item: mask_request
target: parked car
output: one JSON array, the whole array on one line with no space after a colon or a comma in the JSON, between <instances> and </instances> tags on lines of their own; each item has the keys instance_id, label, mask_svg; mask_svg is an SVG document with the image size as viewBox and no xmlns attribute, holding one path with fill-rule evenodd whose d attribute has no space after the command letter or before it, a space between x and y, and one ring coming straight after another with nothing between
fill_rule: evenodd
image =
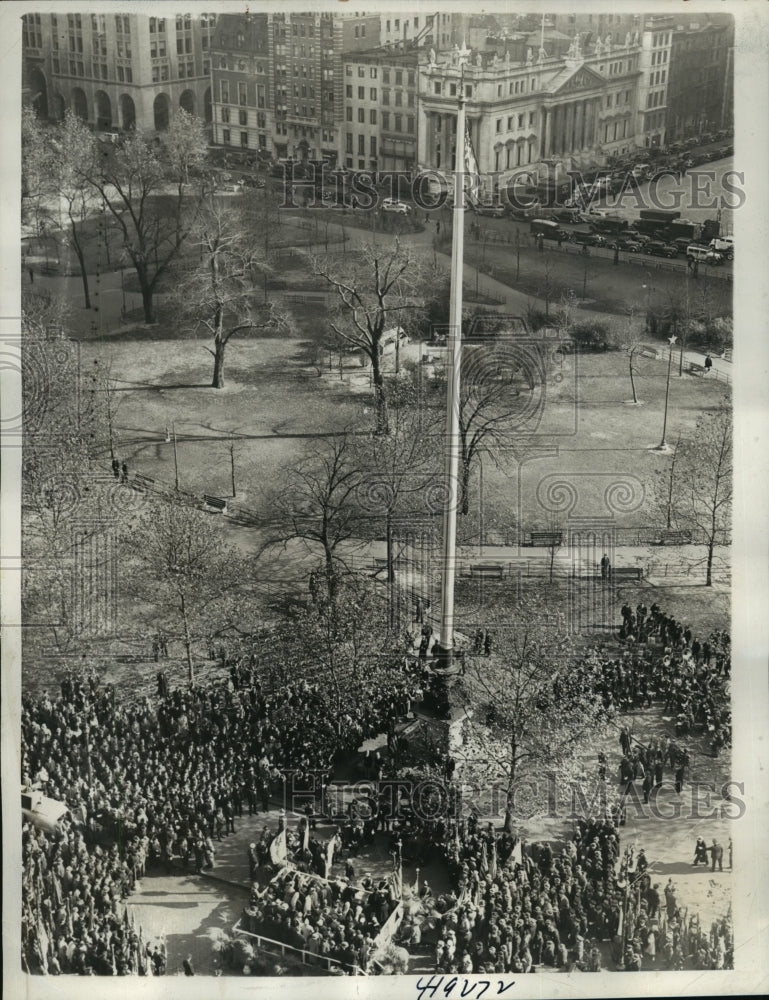
<instances>
[{"instance_id":1,"label":"parked car","mask_svg":"<svg viewBox=\"0 0 769 1000\"><path fill-rule=\"evenodd\" d=\"M668 258L673 258L678 256L678 249L673 245L664 243L660 241L650 241L645 247L643 252L650 255Z\"/></svg>"},{"instance_id":2,"label":"parked car","mask_svg":"<svg viewBox=\"0 0 769 1000\"><path fill-rule=\"evenodd\" d=\"M473 208L476 214L483 217L504 218L507 213L506 208L501 205L489 205L477 204L473 206Z\"/></svg>"},{"instance_id":3,"label":"parked car","mask_svg":"<svg viewBox=\"0 0 769 1000\"><path fill-rule=\"evenodd\" d=\"M577 223L581 220L579 211L575 208L564 208L556 210L552 213L552 218L560 222L573 224Z\"/></svg>"},{"instance_id":4,"label":"parked car","mask_svg":"<svg viewBox=\"0 0 769 1000\"><path fill-rule=\"evenodd\" d=\"M733 155L734 149L733 144L729 144L724 146L719 149L719 153L720 157L727 157Z\"/></svg>"},{"instance_id":5,"label":"parked car","mask_svg":"<svg viewBox=\"0 0 769 1000\"><path fill-rule=\"evenodd\" d=\"M602 236L593 232L577 231L573 231L570 235L570 240L578 245L602 247L606 245L606 239Z\"/></svg>"},{"instance_id":6,"label":"parked car","mask_svg":"<svg viewBox=\"0 0 769 1000\"><path fill-rule=\"evenodd\" d=\"M609 249L617 249L633 253L639 253L643 251L644 245L641 241L631 236L620 236L611 240L608 244Z\"/></svg>"},{"instance_id":7,"label":"parked car","mask_svg":"<svg viewBox=\"0 0 769 1000\"><path fill-rule=\"evenodd\" d=\"M734 238L730 236L724 236L722 237L717 237L711 240L709 246L711 249L723 255L725 259L732 260L734 256Z\"/></svg>"},{"instance_id":8,"label":"parked car","mask_svg":"<svg viewBox=\"0 0 769 1000\"><path fill-rule=\"evenodd\" d=\"M675 246L678 249L679 253L686 253L686 251L691 244L691 240L686 237L678 237L671 241L671 245Z\"/></svg>"},{"instance_id":9,"label":"parked car","mask_svg":"<svg viewBox=\"0 0 769 1000\"><path fill-rule=\"evenodd\" d=\"M719 253L707 247L696 245L690 245L686 251L687 258L702 263L715 264L715 265L723 263L723 256Z\"/></svg>"},{"instance_id":10,"label":"parked car","mask_svg":"<svg viewBox=\"0 0 769 1000\"><path fill-rule=\"evenodd\" d=\"M387 198L382 201L382 209L383 211L395 214L408 215L412 210L409 205L396 199Z\"/></svg>"}]
</instances>

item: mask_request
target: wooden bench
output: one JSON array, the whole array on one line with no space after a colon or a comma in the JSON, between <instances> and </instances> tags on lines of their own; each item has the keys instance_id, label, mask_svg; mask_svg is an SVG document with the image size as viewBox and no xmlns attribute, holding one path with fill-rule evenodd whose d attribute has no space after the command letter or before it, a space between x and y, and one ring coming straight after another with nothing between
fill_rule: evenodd
<instances>
[{"instance_id":1,"label":"wooden bench","mask_svg":"<svg viewBox=\"0 0 769 1000\"><path fill-rule=\"evenodd\" d=\"M698 364L690 361L688 368L689 374L696 376L704 376L707 370L704 366Z\"/></svg>"},{"instance_id":2,"label":"wooden bench","mask_svg":"<svg viewBox=\"0 0 769 1000\"><path fill-rule=\"evenodd\" d=\"M639 566L633 567L612 567L610 571L610 580L642 580L644 575L643 571L643 567Z\"/></svg>"},{"instance_id":3,"label":"wooden bench","mask_svg":"<svg viewBox=\"0 0 769 1000\"><path fill-rule=\"evenodd\" d=\"M531 531L529 543L532 546L543 546L547 547L554 546L558 546L562 544L563 537L563 533L559 531Z\"/></svg>"},{"instance_id":4,"label":"wooden bench","mask_svg":"<svg viewBox=\"0 0 769 1000\"><path fill-rule=\"evenodd\" d=\"M658 349L644 345L640 351L641 356L644 357L651 358L655 360L661 360L661 353Z\"/></svg>"},{"instance_id":5,"label":"wooden bench","mask_svg":"<svg viewBox=\"0 0 769 1000\"><path fill-rule=\"evenodd\" d=\"M486 578L503 579L506 574L505 568L502 564L494 563L486 564L472 564L466 568L465 574L471 578Z\"/></svg>"},{"instance_id":6,"label":"wooden bench","mask_svg":"<svg viewBox=\"0 0 769 1000\"><path fill-rule=\"evenodd\" d=\"M208 507L218 512L225 514L227 513L227 500L203 494L203 500L204 506Z\"/></svg>"},{"instance_id":7,"label":"wooden bench","mask_svg":"<svg viewBox=\"0 0 769 1000\"><path fill-rule=\"evenodd\" d=\"M687 529L681 530L671 530L668 529L660 531L655 544L662 545L678 545L690 543L692 536L691 531Z\"/></svg>"}]
</instances>

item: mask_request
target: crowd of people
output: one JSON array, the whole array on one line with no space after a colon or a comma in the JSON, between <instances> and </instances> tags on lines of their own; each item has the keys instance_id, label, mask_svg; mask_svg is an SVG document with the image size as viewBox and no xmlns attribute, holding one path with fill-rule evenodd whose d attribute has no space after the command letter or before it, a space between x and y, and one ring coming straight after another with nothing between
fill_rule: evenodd
<instances>
[{"instance_id":1,"label":"crowd of people","mask_svg":"<svg viewBox=\"0 0 769 1000\"><path fill-rule=\"evenodd\" d=\"M135 880L151 868L170 872L174 864L200 871L214 867L217 843L234 831L246 809L250 817L271 807L270 797L299 790L311 795L332 777L336 750L358 746L360 741L391 727L419 681L412 673L393 671L392 684L339 720L329 712L319 686L303 680L267 694L263 689L256 668L238 663L227 683L171 690L160 684L155 705L146 696L133 705L122 704L111 686L101 686L96 671L64 677L59 697L24 698L22 709L22 783L66 804L79 824L79 847L90 858L100 844L120 843L120 894L130 892ZM30 895L30 933L36 938L44 892ZM94 931L90 909L83 920L83 933Z\"/></svg>"},{"instance_id":2,"label":"crowd of people","mask_svg":"<svg viewBox=\"0 0 769 1000\"><path fill-rule=\"evenodd\" d=\"M316 813L332 814L319 792L333 777L337 752L356 748L368 737L388 732L389 754L369 753L365 773L375 783L397 762L395 725L425 693L425 677L417 659L393 671L390 684L364 691L356 707L335 718L319 685L303 679L272 689L264 686L254 658L231 659L228 681L171 690L159 675L157 697L124 704L93 670L65 676L59 696L25 697L22 708L22 783L68 805L70 815L53 835L24 826L25 961L29 969L96 974L163 971L162 952L146 953L136 932L121 919L121 904L148 870L206 870L215 866L217 844L236 831L243 817L266 812L287 793L304 795L308 825ZM381 828L389 834L393 863L422 862L442 844L457 893L442 898L437 967L446 971L527 971L537 968L593 968L599 960L586 941L617 938L630 863L619 852L619 833L625 819L621 798L604 820L579 827L568 847L556 857L548 845L532 845L524 853L511 836L480 830L472 819L452 832L442 820L425 823L374 797L359 816L352 809L338 832L352 883L355 857ZM700 642L685 624L641 603L634 611L625 605L620 636L628 645L620 656L584 655L558 697L590 689L611 715L658 702L679 718L679 736L702 730L710 734L714 752L731 742L728 697L731 640L723 630ZM249 916L269 937L307 947L348 966L361 965L392 901L380 887L363 896L351 886L318 890L311 877L327 875L324 842L291 834L288 845L295 865L290 901L275 894L254 898ZM677 739L634 740L626 726L620 733L620 781L625 788L640 779L646 799L671 767L679 790L688 766L688 749ZM677 968L677 945L694 939L672 916L665 931L649 926L655 890L635 868L642 892L634 918L641 946L624 930L629 952L616 960L629 969L652 953ZM720 932L701 945L705 962L729 961L728 935ZM266 827L252 846L254 868L268 863L273 834ZM408 920L402 933L420 936Z\"/></svg>"},{"instance_id":3,"label":"crowd of people","mask_svg":"<svg viewBox=\"0 0 769 1000\"><path fill-rule=\"evenodd\" d=\"M23 874L22 879L22 960L27 971L43 971L50 975L70 974L95 975L164 974L166 956L158 943L153 948L145 944L141 931L129 917L123 901L136 885L133 869L119 854L117 846L103 849L97 845L90 850L83 835L71 820L64 819L55 835L50 836L29 822L24 823L22 833Z\"/></svg>"},{"instance_id":4,"label":"crowd of people","mask_svg":"<svg viewBox=\"0 0 769 1000\"><path fill-rule=\"evenodd\" d=\"M368 887L360 888L347 879L329 881L288 869L278 875L261 890L254 884L250 902L243 915L243 926L248 932L264 936L318 956L318 964L325 958L340 963L348 973L358 969L366 970L373 952L375 939L397 905L391 882L383 881L376 886L368 879Z\"/></svg>"}]
</instances>

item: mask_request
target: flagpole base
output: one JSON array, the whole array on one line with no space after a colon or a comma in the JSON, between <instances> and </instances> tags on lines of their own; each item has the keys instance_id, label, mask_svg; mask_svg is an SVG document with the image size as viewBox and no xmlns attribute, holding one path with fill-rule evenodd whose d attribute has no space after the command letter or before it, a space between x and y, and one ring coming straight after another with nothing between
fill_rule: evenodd
<instances>
[{"instance_id":1,"label":"flagpole base","mask_svg":"<svg viewBox=\"0 0 769 1000\"><path fill-rule=\"evenodd\" d=\"M432 653L433 661L430 667L435 671L439 671L443 677L449 677L458 675L464 671L464 652L451 647L445 647L436 641L432 648Z\"/></svg>"}]
</instances>

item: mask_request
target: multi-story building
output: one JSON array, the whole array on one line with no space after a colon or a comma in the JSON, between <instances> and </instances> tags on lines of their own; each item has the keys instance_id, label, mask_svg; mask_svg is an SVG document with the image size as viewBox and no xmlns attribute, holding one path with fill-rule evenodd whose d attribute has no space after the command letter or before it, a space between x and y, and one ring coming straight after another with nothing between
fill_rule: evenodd
<instances>
[{"instance_id":1,"label":"multi-story building","mask_svg":"<svg viewBox=\"0 0 769 1000\"><path fill-rule=\"evenodd\" d=\"M674 22L673 17L647 17L642 37L642 46L640 64L641 73L638 90L639 124L637 136L637 146L656 147L666 144L667 97L671 64L671 52Z\"/></svg>"},{"instance_id":2,"label":"multi-story building","mask_svg":"<svg viewBox=\"0 0 769 1000\"><path fill-rule=\"evenodd\" d=\"M639 104L639 90L646 37L632 34L620 47L598 38L585 53L575 37L565 57L547 55L545 48L536 53L529 46L523 60L513 58L511 51L469 54L467 61L456 48L446 59L433 54L419 64L418 166L449 171L453 168L458 87L464 86L468 129L481 174L488 178L544 163L557 175L568 169L603 165L610 156L631 152L645 135Z\"/></svg>"},{"instance_id":3,"label":"multi-story building","mask_svg":"<svg viewBox=\"0 0 769 1000\"><path fill-rule=\"evenodd\" d=\"M380 14L380 40L383 45L404 47L413 44L428 47L433 47L438 50L449 48L453 43L454 23L458 15L443 12L417 13L413 11L401 11Z\"/></svg>"},{"instance_id":4,"label":"multi-story building","mask_svg":"<svg viewBox=\"0 0 769 1000\"><path fill-rule=\"evenodd\" d=\"M217 144L261 151L268 156L303 160L321 158L334 162L338 151L344 92L342 53L379 45L380 16L359 12L311 13L220 15L213 43L212 72L213 113L213 141Z\"/></svg>"},{"instance_id":5,"label":"multi-story building","mask_svg":"<svg viewBox=\"0 0 769 1000\"><path fill-rule=\"evenodd\" d=\"M370 52L346 53L344 64L345 80L344 106L345 114L340 155L340 163L349 169L392 170L414 169L416 165L417 113L417 76L418 50L381 48Z\"/></svg>"},{"instance_id":6,"label":"multi-story building","mask_svg":"<svg viewBox=\"0 0 769 1000\"><path fill-rule=\"evenodd\" d=\"M24 14L23 27L24 83L40 116L58 121L68 108L97 129L119 128L146 131L165 129L179 107L210 121L211 114L210 45L217 15L211 14L154 17L138 13L63 13Z\"/></svg>"},{"instance_id":7,"label":"multi-story building","mask_svg":"<svg viewBox=\"0 0 769 1000\"><path fill-rule=\"evenodd\" d=\"M733 64L733 41L734 23L731 15L714 15L698 19L692 17L684 21L677 17L672 37L668 90L667 136L672 141L709 130L726 127L732 124Z\"/></svg>"}]
</instances>

